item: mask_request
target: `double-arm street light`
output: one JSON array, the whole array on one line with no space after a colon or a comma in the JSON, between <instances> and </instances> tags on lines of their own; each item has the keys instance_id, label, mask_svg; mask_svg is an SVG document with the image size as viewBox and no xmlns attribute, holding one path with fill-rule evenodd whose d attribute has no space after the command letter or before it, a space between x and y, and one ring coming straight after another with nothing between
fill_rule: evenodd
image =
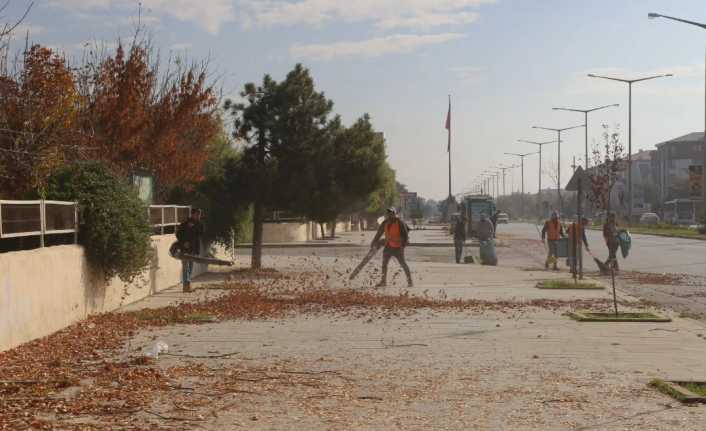
<instances>
[{"instance_id":1,"label":"double-arm street light","mask_svg":"<svg viewBox=\"0 0 706 431\"><path fill-rule=\"evenodd\" d=\"M495 171L491 171L487 170L489 171L484 171L484 174L488 175L491 178L494 192L494 196L497 200L499 193L499 172Z\"/></svg>"},{"instance_id":2,"label":"double-arm street light","mask_svg":"<svg viewBox=\"0 0 706 431\"><path fill-rule=\"evenodd\" d=\"M506 153L504 154L519 157L520 157L521 163L521 206L522 210L521 211L524 217L524 201L525 195L524 197L525 192L524 187L524 161L525 157L536 154L538 153L526 153L522 154L516 153Z\"/></svg>"},{"instance_id":3,"label":"double-arm street light","mask_svg":"<svg viewBox=\"0 0 706 431\"><path fill-rule=\"evenodd\" d=\"M706 213L706 117L705 117L704 136L704 142L702 150L703 154L703 167L702 173L703 177L702 192L702 196L704 208L704 212ZM663 18L687 24L706 29L706 24L696 22L688 20L659 14L655 13L649 13L648 18L652 19L659 18ZM706 107L705 109L705 116L706 116ZM706 66L705 68L705 74L706 72Z\"/></svg>"},{"instance_id":4,"label":"double-arm street light","mask_svg":"<svg viewBox=\"0 0 706 431\"><path fill-rule=\"evenodd\" d=\"M539 156L539 177L538 186L539 194L541 197L542 183L542 146L547 145L557 142L557 141L538 142L526 140L518 140L518 142L526 143L536 145L540 148L538 152Z\"/></svg>"},{"instance_id":5,"label":"double-arm street light","mask_svg":"<svg viewBox=\"0 0 706 431\"><path fill-rule=\"evenodd\" d=\"M563 206L561 196L561 142L561 133L566 131L583 127L587 126L584 124L560 129L554 128L550 128L538 126L534 126L531 128L543 130L552 131L557 133L557 140L556 140L558 149L557 170L557 183L558 203L561 211L563 212Z\"/></svg>"},{"instance_id":6,"label":"double-arm street light","mask_svg":"<svg viewBox=\"0 0 706 431\"><path fill-rule=\"evenodd\" d=\"M553 108L553 110L583 113L585 116L585 158L584 165L587 170L589 166L588 147L588 114L597 111L605 109L612 107L619 107L619 104L610 104L612 105L607 105L590 109L586 109L584 110L580 109L566 108Z\"/></svg>"},{"instance_id":7,"label":"double-arm street light","mask_svg":"<svg viewBox=\"0 0 706 431\"><path fill-rule=\"evenodd\" d=\"M501 170L502 174L502 193L505 197L507 195L506 190L506 171L520 166L516 165L508 166L501 165L496 166L496 168Z\"/></svg>"},{"instance_id":8,"label":"double-arm street light","mask_svg":"<svg viewBox=\"0 0 706 431\"><path fill-rule=\"evenodd\" d=\"M663 74L645 77L632 80L598 75L592 74L588 74L589 77L610 80L628 84L629 91L628 122L628 199L629 203L628 216L628 220L632 222L633 201L632 184L632 147L631 143L632 119L632 84L644 81L673 76L673 74Z\"/></svg>"}]
</instances>

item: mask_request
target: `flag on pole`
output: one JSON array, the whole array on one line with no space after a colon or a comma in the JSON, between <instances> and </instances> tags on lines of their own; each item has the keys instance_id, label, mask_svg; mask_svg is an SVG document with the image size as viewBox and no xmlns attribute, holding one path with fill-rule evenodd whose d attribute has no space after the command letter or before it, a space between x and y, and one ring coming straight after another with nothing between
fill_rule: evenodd
<instances>
[{"instance_id":1,"label":"flag on pole","mask_svg":"<svg viewBox=\"0 0 706 431\"><path fill-rule=\"evenodd\" d=\"M447 151L450 153L451 139L450 140L451 126L451 104L450 95L449 98L449 104L446 122L445 127L449 134L449 138Z\"/></svg>"}]
</instances>

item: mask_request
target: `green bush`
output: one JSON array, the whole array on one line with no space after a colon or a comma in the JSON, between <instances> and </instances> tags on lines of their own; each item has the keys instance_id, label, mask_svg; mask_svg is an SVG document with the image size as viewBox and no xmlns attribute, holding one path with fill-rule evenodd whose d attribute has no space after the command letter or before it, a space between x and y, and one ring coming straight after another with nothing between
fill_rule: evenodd
<instances>
[{"instance_id":1,"label":"green bush","mask_svg":"<svg viewBox=\"0 0 706 431\"><path fill-rule=\"evenodd\" d=\"M78 201L81 209L80 243L84 246L89 264L102 272L107 279L117 276L124 282L132 282L148 265L151 257L150 228L147 214L147 207L139 198L136 190L124 179L116 175L101 162L84 162L61 168L50 176L46 191L46 199Z\"/></svg>"}]
</instances>

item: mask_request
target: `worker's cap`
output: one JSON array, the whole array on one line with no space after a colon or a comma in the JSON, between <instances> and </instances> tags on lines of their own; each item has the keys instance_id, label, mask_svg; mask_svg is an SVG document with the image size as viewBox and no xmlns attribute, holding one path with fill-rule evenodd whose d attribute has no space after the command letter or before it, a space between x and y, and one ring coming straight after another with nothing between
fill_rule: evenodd
<instances>
[{"instance_id":1,"label":"worker's cap","mask_svg":"<svg viewBox=\"0 0 706 431\"><path fill-rule=\"evenodd\" d=\"M387 214L394 215L397 213L396 209L397 208L391 207L387 209Z\"/></svg>"},{"instance_id":2,"label":"worker's cap","mask_svg":"<svg viewBox=\"0 0 706 431\"><path fill-rule=\"evenodd\" d=\"M551 214L551 217L554 218L558 218L559 216L559 215L557 211L553 211Z\"/></svg>"}]
</instances>

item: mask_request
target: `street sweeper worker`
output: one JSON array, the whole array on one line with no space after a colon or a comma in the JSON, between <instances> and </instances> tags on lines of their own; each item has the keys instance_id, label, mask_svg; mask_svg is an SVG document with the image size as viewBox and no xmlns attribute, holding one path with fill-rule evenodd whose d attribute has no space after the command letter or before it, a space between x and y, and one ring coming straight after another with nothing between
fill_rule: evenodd
<instances>
[{"instance_id":1,"label":"street sweeper worker","mask_svg":"<svg viewBox=\"0 0 706 431\"><path fill-rule=\"evenodd\" d=\"M385 243L383 251L382 268L382 278L376 287L382 287L386 286L388 267L390 259L393 257L397 260L405 273L409 287L413 287L413 282L410 269L405 259L404 251L409 241L409 230L406 225L397 215L396 208L389 208L386 213L386 217L384 221L380 226L371 244L371 248L375 248L383 235L385 236Z\"/></svg>"},{"instance_id":2,"label":"street sweeper worker","mask_svg":"<svg viewBox=\"0 0 706 431\"><path fill-rule=\"evenodd\" d=\"M549 269L549 264L553 262L553 269L558 270L557 264L558 258L558 245L559 241L564 235L560 220L557 212L555 210L551 215L550 219L545 221L541 234L541 238L544 243L546 241L548 254L545 263L545 269Z\"/></svg>"}]
</instances>

